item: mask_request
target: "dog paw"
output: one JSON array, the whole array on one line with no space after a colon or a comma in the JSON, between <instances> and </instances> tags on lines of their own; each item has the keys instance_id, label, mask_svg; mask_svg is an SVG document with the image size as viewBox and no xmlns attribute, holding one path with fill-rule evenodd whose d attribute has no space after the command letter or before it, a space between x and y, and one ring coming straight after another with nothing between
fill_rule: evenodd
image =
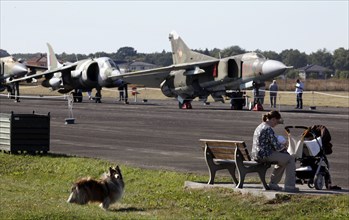
<instances>
[{"instance_id":1,"label":"dog paw","mask_svg":"<svg viewBox=\"0 0 349 220\"><path fill-rule=\"evenodd\" d=\"M99 207L106 211L108 210L108 207L104 206L103 203L100 203Z\"/></svg>"}]
</instances>

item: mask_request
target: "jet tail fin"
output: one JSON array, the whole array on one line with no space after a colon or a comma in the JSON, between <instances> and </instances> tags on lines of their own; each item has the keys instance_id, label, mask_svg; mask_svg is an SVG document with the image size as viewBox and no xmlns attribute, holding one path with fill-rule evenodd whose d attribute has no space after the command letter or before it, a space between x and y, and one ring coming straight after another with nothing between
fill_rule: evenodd
<instances>
[{"instance_id":1,"label":"jet tail fin","mask_svg":"<svg viewBox=\"0 0 349 220\"><path fill-rule=\"evenodd\" d=\"M196 52L192 51L185 43L175 31L172 31L169 35L169 39L171 43L172 51L173 64L189 63L193 62L210 60L214 60L217 58L212 57Z\"/></svg>"},{"instance_id":2,"label":"jet tail fin","mask_svg":"<svg viewBox=\"0 0 349 220\"><path fill-rule=\"evenodd\" d=\"M48 70L57 69L58 67L62 67L63 65L59 63L55 54L52 47L49 43L47 43L48 51L47 58L48 56L47 63Z\"/></svg>"}]
</instances>

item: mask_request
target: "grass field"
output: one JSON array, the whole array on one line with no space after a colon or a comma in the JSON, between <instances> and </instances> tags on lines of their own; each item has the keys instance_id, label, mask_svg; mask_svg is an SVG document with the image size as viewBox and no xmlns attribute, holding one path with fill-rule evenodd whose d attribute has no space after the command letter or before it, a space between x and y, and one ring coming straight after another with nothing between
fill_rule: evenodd
<instances>
[{"instance_id":1,"label":"grass field","mask_svg":"<svg viewBox=\"0 0 349 220\"><path fill-rule=\"evenodd\" d=\"M25 155L13 155L0 153L0 219L261 219L349 219L349 199L348 195L330 196L310 196L300 195L286 196L270 201L257 197L239 194L227 189L211 189L201 190L183 189L184 181L207 181L208 177L185 173L139 169L121 164L126 186L125 194L121 202L111 206L109 211L104 211L95 204L91 204L84 206L66 203L73 181L81 177L89 176L97 178L110 166L115 165L105 161L85 158L69 157L62 155L33 156ZM228 179L217 178L218 181L228 181Z\"/></svg>"}]
</instances>

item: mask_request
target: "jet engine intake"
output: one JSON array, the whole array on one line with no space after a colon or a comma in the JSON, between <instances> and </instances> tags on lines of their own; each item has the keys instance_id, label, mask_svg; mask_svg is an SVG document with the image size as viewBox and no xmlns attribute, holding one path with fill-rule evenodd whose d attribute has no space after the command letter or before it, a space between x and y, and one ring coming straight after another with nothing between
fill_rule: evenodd
<instances>
[{"instance_id":1,"label":"jet engine intake","mask_svg":"<svg viewBox=\"0 0 349 220\"><path fill-rule=\"evenodd\" d=\"M169 77L164 81L162 82L160 86L161 90L165 96L169 97L186 96L184 97L191 96L192 96L194 92L192 87L192 83L191 83L194 76L188 76L187 74L188 72L184 70L176 70L178 71L173 71L170 73L170 77ZM188 74L191 75L191 72Z\"/></svg>"},{"instance_id":2,"label":"jet engine intake","mask_svg":"<svg viewBox=\"0 0 349 220\"><path fill-rule=\"evenodd\" d=\"M72 71L72 78L77 78L79 79L79 83L84 87L94 87L98 84L99 67L97 62L93 60L89 60L77 66L76 70Z\"/></svg>"},{"instance_id":3,"label":"jet engine intake","mask_svg":"<svg viewBox=\"0 0 349 220\"><path fill-rule=\"evenodd\" d=\"M177 96L184 97L193 97L195 93L194 87L190 85L188 86L183 86L177 87L171 86L171 82L168 80L166 80L161 83L160 87L163 94L168 97L179 97Z\"/></svg>"},{"instance_id":4,"label":"jet engine intake","mask_svg":"<svg viewBox=\"0 0 349 220\"><path fill-rule=\"evenodd\" d=\"M168 97L179 97L177 96L186 97L192 97L196 94L195 85L199 88L197 81L194 80L196 76L187 76L186 73L188 73L184 70L179 70L177 71L173 71L167 79L161 83L160 87L163 94ZM196 83L192 82L195 81Z\"/></svg>"},{"instance_id":5,"label":"jet engine intake","mask_svg":"<svg viewBox=\"0 0 349 220\"><path fill-rule=\"evenodd\" d=\"M176 95L173 91L172 87L174 86L170 87L169 82L168 80L165 80L160 84L160 88L163 94L167 97L175 97Z\"/></svg>"}]
</instances>

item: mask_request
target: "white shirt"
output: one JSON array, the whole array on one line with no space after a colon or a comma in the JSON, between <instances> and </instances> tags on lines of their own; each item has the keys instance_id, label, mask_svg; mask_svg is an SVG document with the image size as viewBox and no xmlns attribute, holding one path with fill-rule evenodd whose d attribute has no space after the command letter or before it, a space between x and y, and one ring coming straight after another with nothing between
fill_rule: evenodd
<instances>
[{"instance_id":1,"label":"white shirt","mask_svg":"<svg viewBox=\"0 0 349 220\"><path fill-rule=\"evenodd\" d=\"M304 84L301 82L297 83L296 82L296 86L295 93L303 93L304 88Z\"/></svg>"}]
</instances>

